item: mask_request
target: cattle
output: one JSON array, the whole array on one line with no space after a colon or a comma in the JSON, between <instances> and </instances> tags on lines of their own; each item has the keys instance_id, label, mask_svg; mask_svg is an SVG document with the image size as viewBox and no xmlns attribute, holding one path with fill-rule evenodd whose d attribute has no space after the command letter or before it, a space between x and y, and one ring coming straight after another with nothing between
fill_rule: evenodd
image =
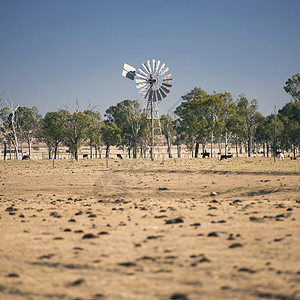
<instances>
[{"instance_id":1,"label":"cattle","mask_svg":"<svg viewBox=\"0 0 300 300\"><path fill-rule=\"evenodd\" d=\"M290 157L291 160L296 160L296 157Z\"/></svg>"},{"instance_id":2,"label":"cattle","mask_svg":"<svg viewBox=\"0 0 300 300\"><path fill-rule=\"evenodd\" d=\"M233 156L232 154L227 154L229 155L221 155L221 156L220 160L230 158L234 157Z\"/></svg>"},{"instance_id":3,"label":"cattle","mask_svg":"<svg viewBox=\"0 0 300 300\"><path fill-rule=\"evenodd\" d=\"M121 159L123 159L122 155L121 154L117 154L117 157Z\"/></svg>"},{"instance_id":4,"label":"cattle","mask_svg":"<svg viewBox=\"0 0 300 300\"><path fill-rule=\"evenodd\" d=\"M30 159L30 155L26 154L24 156L23 154L22 160L26 160Z\"/></svg>"},{"instance_id":5,"label":"cattle","mask_svg":"<svg viewBox=\"0 0 300 300\"><path fill-rule=\"evenodd\" d=\"M279 158L280 160L284 160L284 154L283 153L279 153Z\"/></svg>"},{"instance_id":6,"label":"cattle","mask_svg":"<svg viewBox=\"0 0 300 300\"><path fill-rule=\"evenodd\" d=\"M209 157L210 155L210 153L206 152L202 153L201 152L202 158Z\"/></svg>"},{"instance_id":7,"label":"cattle","mask_svg":"<svg viewBox=\"0 0 300 300\"><path fill-rule=\"evenodd\" d=\"M87 158L88 160L88 154L83 154L83 159Z\"/></svg>"}]
</instances>

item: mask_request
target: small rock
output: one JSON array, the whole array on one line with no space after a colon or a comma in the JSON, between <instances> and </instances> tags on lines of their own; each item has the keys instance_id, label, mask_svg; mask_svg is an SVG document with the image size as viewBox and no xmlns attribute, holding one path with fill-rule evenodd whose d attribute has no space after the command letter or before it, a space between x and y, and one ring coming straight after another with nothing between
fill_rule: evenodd
<instances>
[{"instance_id":1,"label":"small rock","mask_svg":"<svg viewBox=\"0 0 300 300\"><path fill-rule=\"evenodd\" d=\"M84 279L79 279L75 281L67 284L66 286L68 287L72 287L81 285L84 281Z\"/></svg>"},{"instance_id":2,"label":"small rock","mask_svg":"<svg viewBox=\"0 0 300 300\"><path fill-rule=\"evenodd\" d=\"M180 293L177 293L173 294L170 298L170 300L188 300L188 298L186 294Z\"/></svg>"},{"instance_id":3,"label":"small rock","mask_svg":"<svg viewBox=\"0 0 300 300\"><path fill-rule=\"evenodd\" d=\"M9 273L8 275L7 273L7 277L13 278L17 278L20 276L16 273Z\"/></svg>"},{"instance_id":4,"label":"small rock","mask_svg":"<svg viewBox=\"0 0 300 300\"><path fill-rule=\"evenodd\" d=\"M81 238L83 239L87 239L96 238L98 237L93 234L89 233L87 234L86 234Z\"/></svg>"},{"instance_id":5,"label":"small rock","mask_svg":"<svg viewBox=\"0 0 300 300\"><path fill-rule=\"evenodd\" d=\"M218 233L216 232L211 232L206 236L211 237L218 237Z\"/></svg>"},{"instance_id":6,"label":"small rock","mask_svg":"<svg viewBox=\"0 0 300 300\"><path fill-rule=\"evenodd\" d=\"M165 224L170 224L183 223L184 222L182 218L180 217L177 218L169 220L166 220Z\"/></svg>"},{"instance_id":7,"label":"small rock","mask_svg":"<svg viewBox=\"0 0 300 300\"><path fill-rule=\"evenodd\" d=\"M234 248L243 247L243 245L239 243L234 243L230 245L229 248Z\"/></svg>"}]
</instances>

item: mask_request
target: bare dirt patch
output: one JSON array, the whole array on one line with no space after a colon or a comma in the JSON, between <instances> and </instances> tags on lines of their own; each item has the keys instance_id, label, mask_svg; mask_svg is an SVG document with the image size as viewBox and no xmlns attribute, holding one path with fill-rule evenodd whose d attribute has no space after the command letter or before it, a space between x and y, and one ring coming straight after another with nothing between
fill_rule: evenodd
<instances>
[{"instance_id":1,"label":"bare dirt patch","mask_svg":"<svg viewBox=\"0 0 300 300\"><path fill-rule=\"evenodd\" d=\"M300 161L279 161L275 163L270 159L252 159L222 161L203 159L175 159L162 161L136 160L110 160L108 169L104 160L66 161L57 161L53 170L51 161L0 161L0 299L219 299L300 299Z\"/></svg>"}]
</instances>

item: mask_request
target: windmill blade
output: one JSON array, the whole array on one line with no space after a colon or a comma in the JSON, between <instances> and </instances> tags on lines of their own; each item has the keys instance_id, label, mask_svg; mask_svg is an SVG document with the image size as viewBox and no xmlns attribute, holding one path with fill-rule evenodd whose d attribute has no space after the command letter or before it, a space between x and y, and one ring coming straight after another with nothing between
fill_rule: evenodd
<instances>
[{"instance_id":1,"label":"windmill blade","mask_svg":"<svg viewBox=\"0 0 300 300\"><path fill-rule=\"evenodd\" d=\"M168 78L172 76L170 72L168 73L161 78L163 79Z\"/></svg>"},{"instance_id":2,"label":"windmill blade","mask_svg":"<svg viewBox=\"0 0 300 300\"><path fill-rule=\"evenodd\" d=\"M142 79L147 80L147 76L144 75L139 73L136 73L136 76L140 79Z\"/></svg>"},{"instance_id":3,"label":"windmill blade","mask_svg":"<svg viewBox=\"0 0 300 300\"><path fill-rule=\"evenodd\" d=\"M146 79L142 78L136 78L136 83L147 83L148 81Z\"/></svg>"},{"instance_id":4,"label":"windmill blade","mask_svg":"<svg viewBox=\"0 0 300 300\"><path fill-rule=\"evenodd\" d=\"M122 71L122 76L131 80L134 80L135 74L134 72L130 71L129 72L125 70Z\"/></svg>"},{"instance_id":5,"label":"windmill blade","mask_svg":"<svg viewBox=\"0 0 300 300\"><path fill-rule=\"evenodd\" d=\"M162 97L159 91L160 90L156 90L157 97L158 101L161 101L162 99Z\"/></svg>"},{"instance_id":6,"label":"windmill blade","mask_svg":"<svg viewBox=\"0 0 300 300\"><path fill-rule=\"evenodd\" d=\"M152 73L151 64L149 59L147 62L147 65L150 71L148 72L151 73Z\"/></svg>"},{"instance_id":7,"label":"windmill blade","mask_svg":"<svg viewBox=\"0 0 300 300\"><path fill-rule=\"evenodd\" d=\"M138 89L142 89L147 87L148 89L149 87L150 86L146 83L137 83L136 86Z\"/></svg>"},{"instance_id":8,"label":"windmill blade","mask_svg":"<svg viewBox=\"0 0 300 300\"><path fill-rule=\"evenodd\" d=\"M162 76L169 71L169 68L167 67L159 74Z\"/></svg>"},{"instance_id":9,"label":"windmill blade","mask_svg":"<svg viewBox=\"0 0 300 300\"><path fill-rule=\"evenodd\" d=\"M153 58L152 63L152 72L155 73L156 63L156 62Z\"/></svg>"},{"instance_id":10,"label":"windmill blade","mask_svg":"<svg viewBox=\"0 0 300 300\"><path fill-rule=\"evenodd\" d=\"M161 88L165 93L169 93L171 91L162 85Z\"/></svg>"},{"instance_id":11,"label":"windmill blade","mask_svg":"<svg viewBox=\"0 0 300 300\"><path fill-rule=\"evenodd\" d=\"M166 66L165 63L163 63L160 68L159 72L157 73L161 74L161 72L164 68Z\"/></svg>"},{"instance_id":12,"label":"windmill blade","mask_svg":"<svg viewBox=\"0 0 300 300\"><path fill-rule=\"evenodd\" d=\"M166 95L160 87L159 90L163 98L167 97L166 96Z\"/></svg>"},{"instance_id":13,"label":"windmill blade","mask_svg":"<svg viewBox=\"0 0 300 300\"><path fill-rule=\"evenodd\" d=\"M155 73L157 73L159 68L160 62L160 60L158 60L156 66Z\"/></svg>"},{"instance_id":14,"label":"windmill blade","mask_svg":"<svg viewBox=\"0 0 300 300\"><path fill-rule=\"evenodd\" d=\"M146 97L146 93L150 90L150 87L149 86L145 86L139 89L139 93L145 98Z\"/></svg>"},{"instance_id":15,"label":"windmill blade","mask_svg":"<svg viewBox=\"0 0 300 300\"><path fill-rule=\"evenodd\" d=\"M150 75L150 71L144 62L142 65L142 66L146 71L147 76L149 73Z\"/></svg>"},{"instance_id":16,"label":"windmill blade","mask_svg":"<svg viewBox=\"0 0 300 300\"><path fill-rule=\"evenodd\" d=\"M147 78L147 73L141 68L139 68L138 73L136 73Z\"/></svg>"},{"instance_id":17,"label":"windmill blade","mask_svg":"<svg viewBox=\"0 0 300 300\"><path fill-rule=\"evenodd\" d=\"M161 81L166 82L170 82L174 79L170 78L166 78L168 79L164 79Z\"/></svg>"},{"instance_id":18,"label":"windmill blade","mask_svg":"<svg viewBox=\"0 0 300 300\"><path fill-rule=\"evenodd\" d=\"M170 88L173 87L171 86L173 85L169 84L163 82L162 85L163 86Z\"/></svg>"},{"instance_id":19,"label":"windmill blade","mask_svg":"<svg viewBox=\"0 0 300 300\"><path fill-rule=\"evenodd\" d=\"M141 84L140 85L136 85L136 88L140 90L145 90L149 87L147 85Z\"/></svg>"},{"instance_id":20,"label":"windmill blade","mask_svg":"<svg viewBox=\"0 0 300 300\"><path fill-rule=\"evenodd\" d=\"M145 92L146 93L142 94L145 99L147 98L151 90L149 87Z\"/></svg>"}]
</instances>

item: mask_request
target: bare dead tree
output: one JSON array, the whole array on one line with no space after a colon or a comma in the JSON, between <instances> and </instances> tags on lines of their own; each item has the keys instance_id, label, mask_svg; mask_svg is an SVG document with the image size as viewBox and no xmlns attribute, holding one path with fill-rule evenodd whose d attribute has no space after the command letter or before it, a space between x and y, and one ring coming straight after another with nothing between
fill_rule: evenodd
<instances>
[{"instance_id":1,"label":"bare dead tree","mask_svg":"<svg viewBox=\"0 0 300 300\"><path fill-rule=\"evenodd\" d=\"M1 128L4 135L13 145L15 149L15 158L17 161L18 157L18 143L17 124L16 113L19 107L19 105L15 106L14 108L14 103L12 99L8 98L9 99L5 100L6 108L2 111L1 115L2 117L1 124ZM0 104L2 104L3 100L3 95L0 99Z\"/></svg>"}]
</instances>

